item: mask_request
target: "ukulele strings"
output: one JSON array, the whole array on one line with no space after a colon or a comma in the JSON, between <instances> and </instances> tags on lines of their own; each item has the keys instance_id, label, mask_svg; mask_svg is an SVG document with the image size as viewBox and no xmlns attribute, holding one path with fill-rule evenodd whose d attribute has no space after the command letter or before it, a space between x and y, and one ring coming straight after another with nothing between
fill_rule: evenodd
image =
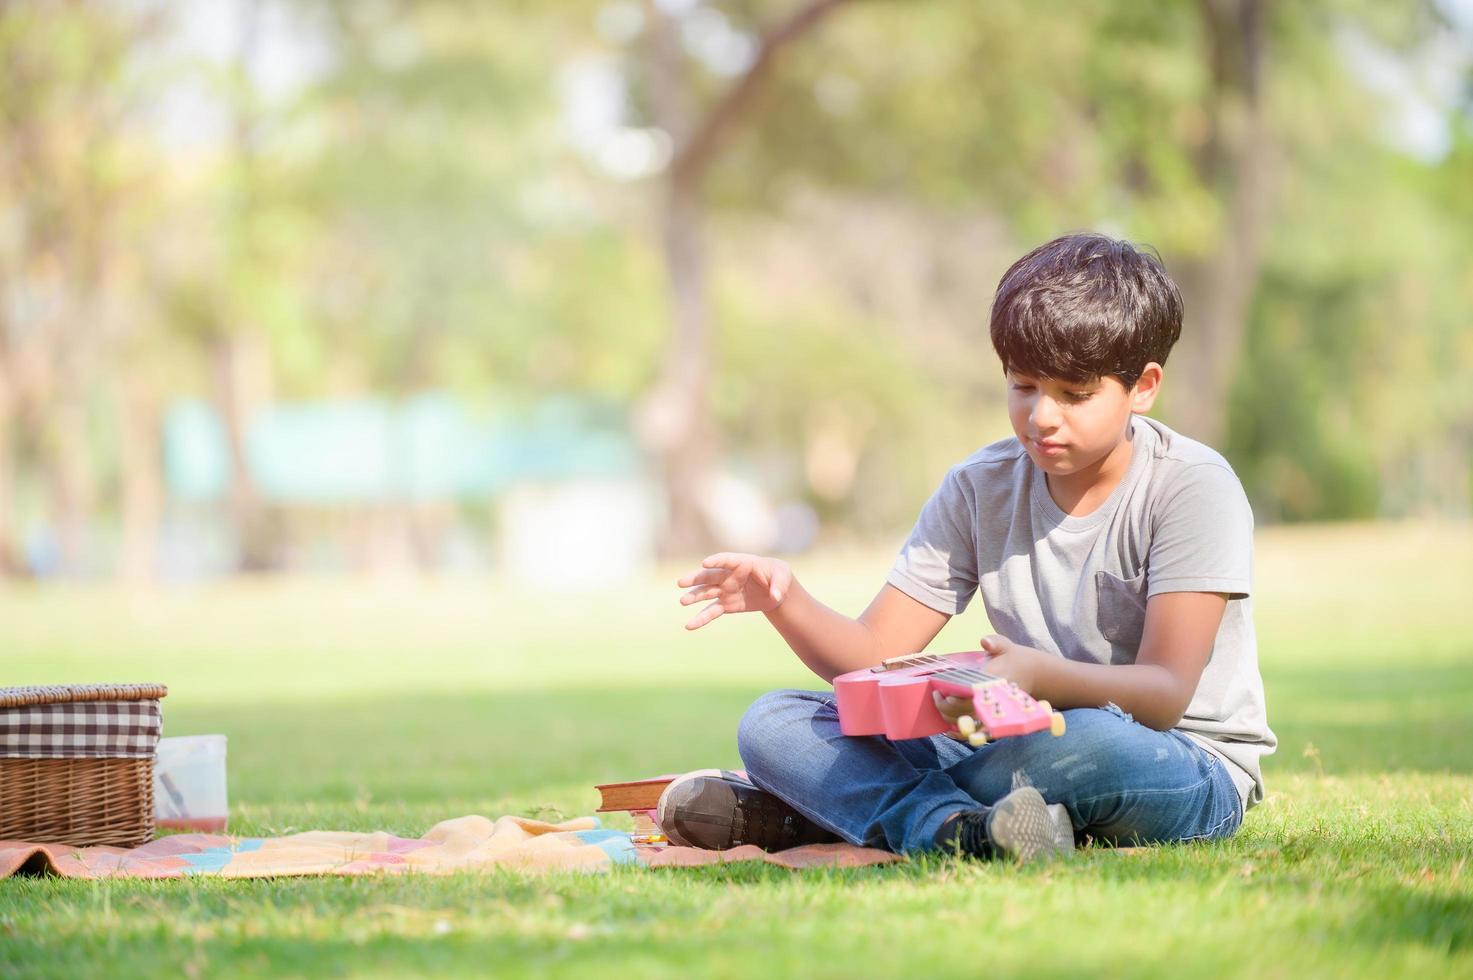
<instances>
[{"instance_id":1,"label":"ukulele strings","mask_svg":"<svg viewBox=\"0 0 1473 980\"><path fill-rule=\"evenodd\" d=\"M999 677L971 667L955 666L927 676L938 679L962 683L979 683L998 680ZM945 654L935 655L930 654L918 656L907 661L901 669L922 666L947 664L954 654Z\"/></svg>"},{"instance_id":2,"label":"ukulele strings","mask_svg":"<svg viewBox=\"0 0 1473 980\"><path fill-rule=\"evenodd\" d=\"M943 664L949 662L951 658L959 654L925 654L908 658L902 663L896 663L891 669L902 669L933 664Z\"/></svg>"},{"instance_id":3,"label":"ukulele strings","mask_svg":"<svg viewBox=\"0 0 1473 980\"><path fill-rule=\"evenodd\" d=\"M977 683L999 679L996 676L971 667L955 666L928 676L948 680ZM957 654L926 654L907 659L903 665L897 664L894 669L908 669L925 666L946 664Z\"/></svg>"},{"instance_id":4,"label":"ukulele strings","mask_svg":"<svg viewBox=\"0 0 1473 980\"><path fill-rule=\"evenodd\" d=\"M965 668L955 668L936 673L928 676L944 680L967 681L978 683L1000 679L996 676L978 670Z\"/></svg>"}]
</instances>

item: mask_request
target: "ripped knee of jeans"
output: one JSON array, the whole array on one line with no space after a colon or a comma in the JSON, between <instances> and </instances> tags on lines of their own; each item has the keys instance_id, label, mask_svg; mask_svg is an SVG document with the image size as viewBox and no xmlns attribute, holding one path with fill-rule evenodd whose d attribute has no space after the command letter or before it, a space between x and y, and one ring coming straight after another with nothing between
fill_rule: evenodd
<instances>
[{"instance_id":1,"label":"ripped knee of jeans","mask_svg":"<svg viewBox=\"0 0 1473 980\"><path fill-rule=\"evenodd\" d=\"M1129 722L1133 722L1133 716L1129 713L1125 711L1112 701L1101 706L1101 710L1111 713L1125 721Z\"/></svg>"}]
</instances>

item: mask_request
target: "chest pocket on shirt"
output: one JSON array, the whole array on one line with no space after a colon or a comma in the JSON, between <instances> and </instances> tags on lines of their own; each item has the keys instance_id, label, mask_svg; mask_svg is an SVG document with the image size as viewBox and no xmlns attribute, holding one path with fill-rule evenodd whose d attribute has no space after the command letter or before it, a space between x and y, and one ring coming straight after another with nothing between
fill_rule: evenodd
<instances>
[{"instance_id":1,"label":"chest pocket on shirt","mask_svg":"<svg viewBox=\"0 0 1473 980\"><path fill-rule=\"evenodd\" d=\"M1102 570L1094 574L1097 593L1097 626L1102 636L1112 643L1111 663L1133 663L1138 652L1143 631L1146 607L1146 574L1142 574L1130 579L1124 579Z\"/></svg>"}]
</instances>

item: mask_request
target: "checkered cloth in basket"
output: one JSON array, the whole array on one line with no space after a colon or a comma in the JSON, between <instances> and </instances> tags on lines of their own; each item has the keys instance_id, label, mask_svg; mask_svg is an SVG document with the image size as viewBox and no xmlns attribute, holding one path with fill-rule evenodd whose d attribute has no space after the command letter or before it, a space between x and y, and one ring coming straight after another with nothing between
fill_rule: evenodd
<instances>
[{"instance_id":1,"label":"checkered cloth in basket","mask_svg":"<svg viewBox=\"0 0 1473 980\"><path fill-rule=\"evenodd\" d=\"M159 698L163 691L162 685L79 685L62 688L0 688L0 758L152 758L163 727ZM47 699L58 695L68 699L62 703Z\"/></svg>"}]
</instances>

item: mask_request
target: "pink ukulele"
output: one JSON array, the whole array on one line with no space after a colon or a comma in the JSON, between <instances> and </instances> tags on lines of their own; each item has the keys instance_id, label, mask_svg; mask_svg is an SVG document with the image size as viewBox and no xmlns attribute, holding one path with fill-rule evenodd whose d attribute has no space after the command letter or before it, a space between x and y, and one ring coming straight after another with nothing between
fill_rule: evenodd
<instances>
[{"instance_id":1,"label":"pink ukulele","mask_svg":"<svg viewBox=\"0 0 1473 980\"><path fill-rule=\"evenodd\" d=\"M924 737L942 733L950 727L933 702L932 692L973 699L973 714L958 718L956 728L976 747L992 739L1047 730L1057 737L1065 732L1065 719L1045 701L1037 701L1013 683L981 670L989 657L981 650L939 655L916 654L890 659L875 667L856 670L834 677L834 686L841 730L844 735L882 735L893 740Z\"/></svg>"}]
</instances>

